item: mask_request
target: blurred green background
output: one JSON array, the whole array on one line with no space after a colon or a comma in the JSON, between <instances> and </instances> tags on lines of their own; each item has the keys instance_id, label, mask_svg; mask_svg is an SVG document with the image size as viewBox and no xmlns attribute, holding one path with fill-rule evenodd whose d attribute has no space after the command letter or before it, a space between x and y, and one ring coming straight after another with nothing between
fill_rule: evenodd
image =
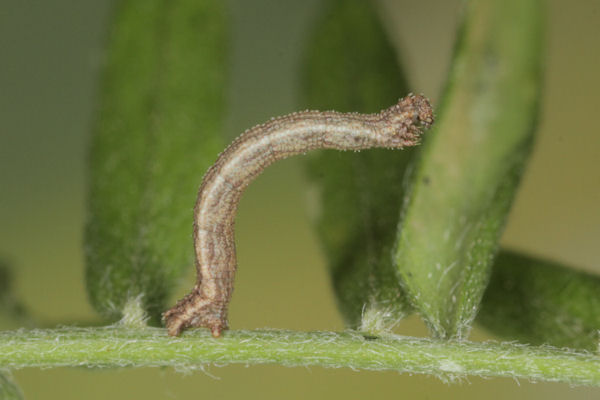
<instances>
[{"instance_id":1,"label":"blurred green background","mask_svg":"<svg viewBox=\"0 0 600 400\"><path fill-rule=\"evenodd\" d=\"M56 0L45 2L2 1L0 9L0 258L14 266L14 289L34 317L46 321L91 323L96 317L87 302L83 281L82 229L84 214L84 185L86 148L92 120L101 59L111 2L107 0ZM600 138L598 124L592 119L600 108L600 50L600 0L568 2L548 1L546 72L537 144L502 240L503 245L600 273ZM179 374L169 369L111 370L56 369L19 371L14 374L28 398L184 398L188 397L303 398L350 398L403 395L414 399L444 396L467 398L589 398L600 395L599 389L573 388L560 384L532 384L505 379L483 380L472 377L467 384L449 386L434 378L390 373L261 366L208 367L205 373ZM268 327L308 330L341 330L344 326L336 309L323 258L309 221L310 195L299 159L290 159L270 168L246 191L239 210L236 234L239 267L230 315L232 329ZM320 0L231 0L234 31L227 135L233 137L251 125L296 109L300 60L308 31L318 12ZM441 0L413 1L381 0L380 9L386 27L401 52L409 79L415 91L427 94L436 104L450 58L461 2ZM411 318L401 326L400 333L421 335L426 332L417 318ZM487 337L476 329L473 339ZM194 278L190 265L189 284ZM186 293L187 283L177 295Z\"/></svg>"}]
</instances>

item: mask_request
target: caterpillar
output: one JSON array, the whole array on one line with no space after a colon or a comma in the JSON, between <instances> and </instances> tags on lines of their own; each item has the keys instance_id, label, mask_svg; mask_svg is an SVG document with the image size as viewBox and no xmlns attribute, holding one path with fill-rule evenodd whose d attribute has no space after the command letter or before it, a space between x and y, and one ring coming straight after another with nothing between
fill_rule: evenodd
<instances>
[{"instance_id":1,"label":"caterpillar","mask_svg":"<svg viewBox=\"0 0 600 400\"><path fill-rule=\"evenodd\" d=\"M227 314L237 265L234 238L234 223L238 204L244 190L254 178L275 161L316 149L359 150L371 148L384 148L397 149L418 144L423 131L431 126L434 120L432 107L424 96L409 94L394 105L377 113L369 114L311 111L298 112L275 118L247 130L222 152L203 177L194 211L194 221L193 234L197 274L197 281L191 292L162 315L169 335L177 336L187 327L205 327L210 329L213 337L219 337L222 331L228 327Z\"/></svg>"}]
</instances>

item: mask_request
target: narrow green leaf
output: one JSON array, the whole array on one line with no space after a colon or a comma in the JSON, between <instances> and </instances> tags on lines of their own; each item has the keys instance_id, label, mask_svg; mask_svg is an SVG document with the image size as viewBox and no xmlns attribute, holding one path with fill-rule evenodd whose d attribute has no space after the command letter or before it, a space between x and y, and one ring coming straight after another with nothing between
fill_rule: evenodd
<instances>
[{"instance_id":1,"label":"narrow green leaf","mask_svg":"<svg viewBox=\"0 0 600 400\"><path fill-rule=\"evenodd\" d=\"M540 76L542 10L539 1L502 0L470 1L465 11L464 20L440 113L433 130L426 135L421 158L412 177L411 194L403 210L395 256L398 271L410 298L437 338L464 338L468 333L487 283L499 238L525 163L530 151L537 112Z\"/></svg>"},{"instance_id":2,"label":"narrow green leaf","mask_svg":"<svg viewBox=\"0 0 600 400\"><path fill-rule=\"evenodd\" d=\"M335 151L323 151L308 157L307 165L308 173L318 192L319 210L316 223L319 235L327 256L334 286L340 307L349 325L358 328L364 313L363 330L385 329L399 320L409 308L395 274L391 256L398 216L398 207L403 195L402 177L406 166L414 153L410 151L394 151L377 149L356 153L343 153ZM395 57L395 52L386 37L371 2L360 0L333 0L327 2L315 28L307 50L302 88L304 106L316 109L335 109L341 111L375 112L394 103L407 93L406 84Z\"/></svg>"},{"instance_id":3,"label":"narrow green leaf","mask_svg":"<svg viewBox=\"0 0 600 400\"><path fill-rule=\"evenodd\" d=\"M120 0L116 4L107 53L98 119L91 143L87 225L86 230L86 274L88 294L95 309L112 318L118 318L126 304L141 298L145 308L155 320L164 309L166 299L182 274L193 266L193 249L191 237L192 210L202 175L223 147L220 137L225 109L224 94L227 52L227 27L224 2L214 0Z\"/></svg>"},{"instance_id":4,"label":"narrow green leaf","mask_svg":"<svg viewBox=\"0 0 600 400\"><path fill-rule=\"evenodd\" d=\"M9 376L9 372L5 372L0 370L0 400L16 400L24 398L22 393L20 389L17 385Z\"/></svg>"},{"instance_id":5,"label":"narrow green leaf","mask_svg":"<svg viewBox=\"0 0 600 400\"><path fill-rule=\"evenodd\" d=\"M507 251L502 251L495 261L489 286L484 295L477 321L492 332L508 339L514 339L531 344L549 344L554 346L584 349L594 351L598 350L600 335L600 276L578 271L556 263L538 259Z\"/></svg>"},{"instance_id":6,"label":"narrow green leaf","mask_svg":"<svg viewBox=\"0 0 600 400\"><path fill-rule=\"evenodd\" d=\"M25 326L30 328L33 327L33 321L27 310L20 300L15 295L13 288L13 272L11 266L5 261L0 259L0 329L12 329Z\"/></svg>"}]
</instances>

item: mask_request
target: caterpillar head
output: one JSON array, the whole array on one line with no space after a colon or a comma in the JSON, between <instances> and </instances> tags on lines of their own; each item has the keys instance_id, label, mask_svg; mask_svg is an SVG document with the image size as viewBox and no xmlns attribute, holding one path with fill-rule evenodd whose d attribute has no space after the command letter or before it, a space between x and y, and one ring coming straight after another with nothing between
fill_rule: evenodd
<instances>
[{"instance_id":1,"label":"caterpillar head","mask_svg":"<svg viewBox=\"0 0 600 400\"><path fill-rule=\"evenodd\" d=\"M381 112L381 118L385 121L386 129L382 132L381 147L398 148L415 145L419 143L421 134L433 124L434 120L433 110L428 99L421 95L410 94L400 100L397 104Z\"/></svg>"}]
</instances>

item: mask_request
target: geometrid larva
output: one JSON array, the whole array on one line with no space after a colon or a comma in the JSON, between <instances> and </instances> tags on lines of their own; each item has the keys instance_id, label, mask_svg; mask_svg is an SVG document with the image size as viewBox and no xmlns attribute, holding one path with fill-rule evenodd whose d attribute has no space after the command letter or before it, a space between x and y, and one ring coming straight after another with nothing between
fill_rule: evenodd
<instances>
[{"instance_id":1,"label":"geometrid larva","mask_svg":"<svg viewBox=\"0 0 600 400\"><path fill-rule=\"evenodd\" d=\"M372 148L384 148L397 149L418 144L422 131L433 123L433 112L429 102L424 96L410 94L395 105L376 114L367 114L311 111L299 112L276 118L248 130L241 135L223 152L209 169L204 177L194 210L194 239L197 275L197 282L191 293L162 315L170 336L178 336L186 327L208 327L214 337L219 337L222 330L227 329L227 310L232 292L236 265L234 234L234 221L238 203L243 191L253 179L269 165L278 160L315 149L358 150Z\"/></svg>"}]
</instances>

